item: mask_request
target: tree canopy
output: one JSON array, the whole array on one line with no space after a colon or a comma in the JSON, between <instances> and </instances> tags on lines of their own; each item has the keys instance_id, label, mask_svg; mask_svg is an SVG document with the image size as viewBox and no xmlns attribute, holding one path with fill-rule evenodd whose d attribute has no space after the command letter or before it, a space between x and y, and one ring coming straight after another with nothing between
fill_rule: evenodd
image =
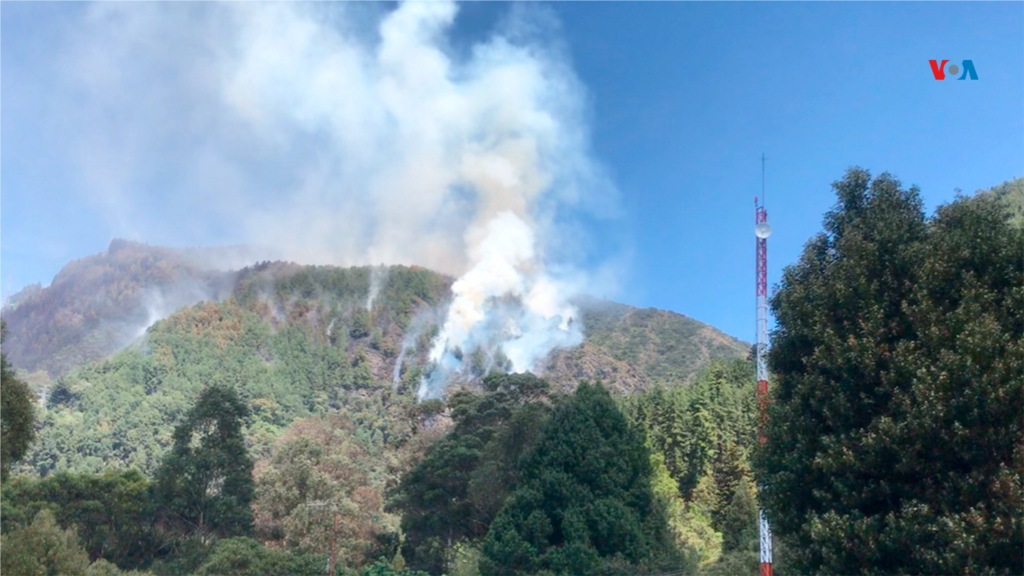
<instances>
[{"instance_id":1,"label":"tree canopy","mask_svg":"<svg viewBox=\"0 0 1024 576\"><path fill-rule=\"evenodd\" d=\"M770 356L773 385L766 446L756 459L763 504L786 551L786 565L797 574L1024 573L1024 419L1024 232L1009 224L1003 207L988 197L960 198L926 219L917 188L905 189L888 173L874 179L864 170L852 169L834 186L839 202L825 217L823 232L809 241L798 263L787 268L770 304L777 321Z\"/></svg>"},{"instance_id":2,"label":"tree canopy","mask_svg":"<svg viewBox=\"0 0 1024 576\"><path fill-rule=\"evenodd\" d=\"M168 522L182 534L196 537L203 541L215 538L250 535L254 526L251 505L254 495L253 462L249 456L242 434L242 425L249 411L231 388L212 386L200 393L195 405L174 432L174 445L157 474L157 494Z\"/></svg>"},{"instance_id":3,"label":"tree canopy","mask_svg":"<svg viewBox=\"0 0 1024 576\"><path fill-rule=\"evenodd\" d=\"M447 551L462 540L483 538L518 477L517 459L536 442L540 428L548 417L550 389L548 383L530 374L492 375L485 379L482 392L465 390L453 393L446 404L455 425L450 433L427 452L424 459L403 476L393 496L391 507L402 512L402 528L406 540L403 552L411 567L438 573L443 572L448 561Z\"/></svg>"},{"instance_id":4,"label":"tree canopy","mask_svg":"<svg viewBox=\"0 0 1024 576\"><path fill-rule=\"evenodd\" d=\"M11 464L23 457L35 435L35 418L33 397L27 384L16 377L13 367L9 364L6 353L0 350L0 481L6 480ZM6 323L0 320L0 344L6 338Z\"/></svg>"},{"instance_id":5,"label":"tree canopy","mask_svg":"<svg viewBox=\"0 0 1024 576\"><path fill-rule=\"evenodd\" d=\"M630 425L605 388L581 383L572 397L555 408L537 444L520 462L520 480L492 524L483 545L481 572L486 575L535 574L545 571L557 574L578 574L631 573L668 547L666 519L656 505L651 485L651 466L642 433Z\"/></svg>"}]
</instances>

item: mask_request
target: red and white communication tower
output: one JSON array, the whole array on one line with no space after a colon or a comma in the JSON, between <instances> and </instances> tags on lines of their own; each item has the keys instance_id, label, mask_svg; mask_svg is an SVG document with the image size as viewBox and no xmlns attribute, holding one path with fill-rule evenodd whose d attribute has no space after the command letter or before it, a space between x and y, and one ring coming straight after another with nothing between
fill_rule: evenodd
<instances>
[{"instance_id":1,"label":"red and white communication tower","mask_svg":"<svg viewBox=\"0 0 1024 576\"><path fill-rule=\"evenodd\" d=\"M762 194L760 202L755 196L756 272L756 320L757 324L756 359L756 393L758 413L758 431L759 441L763 444L767 442L767 420L768 386L767 347L767 240L772 230L767 221L767 214L764 205L764 156L762 156ZM762 510L759 509L760 565L760 576L772 576L772 540L770 526Z\"/></svg>"}]
</instances>

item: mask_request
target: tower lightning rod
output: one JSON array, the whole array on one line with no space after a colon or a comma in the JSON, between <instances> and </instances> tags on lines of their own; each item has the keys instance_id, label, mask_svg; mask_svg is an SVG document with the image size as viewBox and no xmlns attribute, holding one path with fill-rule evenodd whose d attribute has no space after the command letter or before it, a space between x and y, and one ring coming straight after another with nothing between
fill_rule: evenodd
<instances>
[{"instance_id":1,"label":"tower lightning rod","mask_svg":"<svg viewBox=\"0 0 1024 576\"><path fill-rule=\"evenodd\" d=\"M767 441L768 370L767 365L767 239L773 231L767 221L767 214L764 203L765 197L765 157L762 153L762 193L759 204L755 197L756 272L756 334L757 338L756 349L756 393L758 413L758 434L760 443L764 445ZM760 576L772 576L772 537L769 523L762 509L759 509Z\"/></svg>"},{"instance_id":2,"label":"tower lightning rod","mask_svg":"<svg viewBox=\"0 0 1024 576\"><path fill-rule=\"evenodd\" d=\"M761 202L763 206L766 200L765 187L765 164L766 158L764 153L762 153L762 187Z\"/></svg>"}]
</instances>

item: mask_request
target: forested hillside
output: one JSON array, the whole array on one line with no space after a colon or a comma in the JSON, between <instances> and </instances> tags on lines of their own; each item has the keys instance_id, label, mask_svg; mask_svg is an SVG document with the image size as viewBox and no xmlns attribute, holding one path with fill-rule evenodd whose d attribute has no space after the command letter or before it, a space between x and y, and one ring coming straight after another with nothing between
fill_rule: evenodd
<instances>
[{"instance_id":1,"label":"forested hillside","mask_svg":"<svg viewBox=\"0 0 1024 576\"><path fill-rule=\"evenodd\" d=\"M608 301L581 299L579 303L586 337L584 344L577 348L555 351L547 366L546 377L554 383L569 385L582 379L605 382L611 389L627 392L646 390L655 384L689 381L714 358L746 357L750 346L710 326L672 312L654 309L639 309Z\"/></svg>"},{"instance_id":2,"label":"forested hillside","mask_svg":"<svg viewBox=\"0 0 1024 576\"><path fill-rule=\"evenodd\" d=\"M235 387L254 412L247 434L256 455L267 455L273 441L293 420L350 406L358 413L357 428L378 446L389 432L382 421L386 412L404 409L398 399L409 403L428 363L426 357L451 280L420 267L360 268L308 267L279 262L257 264L232 275L233 291L222 302L205 302L187 307L154 324L143 337L109 359L76 368L46 385L39 438L21 469L43 475L56 471L97 471L109 467L135 467L148 474L155 469L169 444L171 431L196 393L208 385L223 384ZM580 380L601 381L614 390L642 391L657 383L687 382L714 358L741 357L748 346L703 324L670 312L636 309L612 303L587 300L581 304L587 339L581 348L557 352L546 366L545 376L558 387L571 388ZM479 378L495 368L482 361L472 367Z\"/></svg>"},{"instance_id":3,"label":"forested hillside","mask_svg":"<svg viewBox=\"0 0 1024 576\"><path fill-rule=\"evenodd\" d=\"M258 272L250 266L243 275L224 266L241 262L259 251L246 247L197 249L174 249L114 239L106 252L68 263L46 289L35 283L10 297L2 310L8 328L6 347L10 362L38 388L76 368L112 355L142 335L149 325L181 308L201 302L221 302L233 295L244 301L256 289L260 298L275 305L253 310L269 322L279 322L286 307L292 315L303 313L301 309L320 306L319 297L350 299L342 315L345 321L361 323L369 319L348 314L361 300L364 305L370 300L370 292L389 285L390 267L361 267L340 284L324 276L326 268L306 267L284 263L264 263ZM578 300L587 342L577 349L553 353L544 371L551 380L568 386L580 378L601 379L617 390L639 390L658 382L690 378L712 358L746 354L745 344L713 328L675 313L653 309L641 310L607 301L582 296ZM396 325L385 319L378 327L388 349L397 349L417 339L438 321L425 310L447 302L452 279L425 271L432 286L417 302L401 302L402 309L391 310L387 299L376 306L396 315ZM325 317L322 310L308 320L315 323ZM411 312L424 315L412 323ZM324 330L339 312L324 322Z\"/></svg>"},{"instance_id":4,"label":"forested hillside","mask_svg":"<svg viewBox=\"0 0 1024 576\"><path fill-rule=\"evenodd\" d=\"M193 563L177 553L185 530L159 512L184 501L153 496L166 479L185 472L167 473L183 425L197 417L190 412L202 391L220 387L237 395L244 414L237 428L253 461L252 544L323 553L331 544L320 513L305 507L309 501L346 502L340 528L345 570L408 555L409 566L446 571L457 563L450 551L479 556L482 534L450 541L435 557L418 553L417 532L400 524L416 504L393 490L411 490L416 481L402 479L448 444L436 442L472 415L466 398L488 398L485 376L495 377L504 367L480 359L472 364L472 373L448 401L416 402L416 388L430 365L426 357L446 303L452 279L421 268L396 266L349 268L301 266L282 262L263 262L229 274L211 275L211 285L231 286L220 298L187 306L161 320L112 357L73 366L55 378L37 375L34 389L45 393L37 407L38 432L4 495L8 525L41 531L78 526L85 551L93 562L105 559L124 568L148 568L162 574L201 572L200 559L216 562L217 550L206 549ZM722 437L732 438L728 445L749 446L740 436L743 393L707 403L707 384L721 379L723 361L734 359L730 383L735 391L749 391L747 345L686 317L664 311L640 310L609 302L586 299L579 302L587 340L580 348L554 353L544 367L546 407L565 401L581 380L601 381L611 390L636 393L625 411L630 426L656 429L660 409L693 415L689 424L654 436L653 469L664 480L654 494L680 514L690 497L692 476L709 474ZM712 525L711 508L682 525L676 520L655 557L634 556L632 561L713 565L722 555L722 524ZM142 285L159 285L166 266L189 279L194 273L171 255L153 261L150 246L117 245L90 263L141 259L140 275L104 294L124 293L141 302ZM14 322L33 321L44 302L64 316L60 298L79 293L62 283L11 302L6 312ZM164 519L134 535L119 533L115 517L96 516L82 520L84 502L96 502L116 515L138 514ZM690 424L706 431L708 409L729 412L730 431L683 439ZM96 325L79 324L81 339L59 350L82 350L82 342L97 341ZM40 506L70 498L53 520L36 516ZM103 265L93 287L118 276L119 268ZM486 497L493 517L502 503L497 484ZM93 277L82 263L60 277ZM103 491L123 492L129 501L107 502ZM71 308L102 310L100 297ZM542 419L521 423L537 433ZM37 324L43 332L63 324ZM516 465L503 454L506 469Z\"/></svg>"},{"instance_id":5,"label":"forested hillside","mask_svg":"<svg viewBox=\"0 0 1024 576\"><path fill-rule=\"evenodd\" d=\"M139 336L149 324L181 307L205 300L219 300L231 292L235 274L216 268L219 262L243 261L252 250L245 248L174 249L114 239L105 252L70 262L60 271L46 288L35 283L13 295L4 303L3 316L8 326L6 348L11 364L30 373L40 371L34 379L43 380L59 376L71 369L112 354Z\"/></svg>"}]
</instances>

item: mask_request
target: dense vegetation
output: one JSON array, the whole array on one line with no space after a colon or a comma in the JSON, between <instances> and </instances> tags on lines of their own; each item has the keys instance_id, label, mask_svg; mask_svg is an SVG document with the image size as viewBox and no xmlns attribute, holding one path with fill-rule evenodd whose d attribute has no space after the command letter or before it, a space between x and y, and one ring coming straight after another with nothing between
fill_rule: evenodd
<instances>
[{"instance_id":1,"label":"dense vegetation","mask_svg":"<svg viewBox=\"0 0 1024 576\"><path fill-rule=\"evenodd\" d=\"M647 571L665 561L672 568L667 519L653 496L649 456L640 430L630 426L605 389L582 383L571 398L559 404L553 411L536 443L516 465L518 481L490 526L482 547L481 573L485 576L549 574L634 574Z\"/></svg>"},{"instance_id":2,"label":"dense vegetation","mask_svg":"<svg viewBox=\"0 0 1024 576\"><path fill-rule=\"evenodd\" d=\"M492 375L484 380L482 393L462 389L449 396L447 407L454 425L446 437L429 449L424 459L403 476L390 505L402 513L401 527L405 537L404 556L409 566L437 573L443 571L455 543L478 541L487 534L488 529L518 478L517 460L533 447L548 417L553 396L549 383L529 374L505 376Z\"/></svg>"},{"instance_id":3,"label":"dense vegetation","mask_svg":"<svg viewBox=\"0 0 1024 576\"><path fill-rule=\"evenodd\" d=\"M769 416L768 444L758 459L764 505L786 552L782 560L793 573L1024 574L1024 360L1024 229L1012 223L998 194L959 199L926 218L916 189L905 189L887 173L872 180L867 172L854 168L835 187L839 203L825 218L824 231L809 242L798 264L787 268L771 304L778 322L770 358L775 384Z\"/></svg>"},{"instance_id":4,"label":"dense vegetation","mask_svg":"<svg viewBox=\"0 0 1024 576\"><path fill-rule=\"evenodd\" d=\"M252 249L174 249L114 239L106 252L71 262L62 269L49 286L32 285L7 299L2 310L11 332L7 345L10 362L28 375L25 379L42 393L51 382L84 365L110 356L137 338L154 321L182 307L205 301L222 301L231 296L252 305L254 298L272 306L252 309L266 321L287 319L291 311L317 307L317 300L345 295L353 312L347 332L334 335L356 339L369 337L398 355L405 346L417 340L436 318L421 318L407 326L404 315L423 312L423 304L442 302L448 297L451 279L422 269L399 267L364 267L345 270L269 262L239 271L234 269ZM579 379L600 379L616 390L636 391L654 383L689 379L712 358L742 355L744 344L706 325L676 314L652 309L644 310L584 297L579 301L588 343L579 348L554 354L544 372L556 385L572 387ZM394 281L418 284L415 290L423 300L408 300L393 292L375 300L413 334L389 334L370 309L359 312L357 304L366 304L375 278L386 293ZM315 325L323 316L308 319ZM383 361L394 362L394 355Z\"/></svg>"},{"instance_id":5,"label":"dense vegetation","mask_svg":"<svg viewBox=\"0 0 1024 576\"><path fill-rule=\"evenodd\" d=\"M40 438L25 461L25 467L43 476L57 470L97 472L109 466L133 467L151 475L172 443L171 432L197 393L208 385L222 385L236 389L254 417L244 431L256 457L266 457L275 438L296 419L350 407L361 432L380 447L389 433L382 413L389 409L402 410L412 399L410 394L420 372L411 362L395 384L387 357L395 358L404 326L412 321L413 314L437 292L438 276L423 269L393 269L379 306L368 312L364 300L369 280L369 269L308 268L266 265L243 271L234 296L223 303L203 303L185 309L156 324L143 341L105 361L72 372L50 385ZM373 328L350 334L372 316ZM409 344L422 352L425 340Z\"/></svg>"},{"instance_id":6,"label":"dense vegetation","mask_svg":"<svg viewBox=\"0 0 1024 576\"><path fill-rule=\"evenodd\" d=\"M3 405L0 409L0 481L6 480L11 464L23 457L35 435L34 425L35 415L32 396L27 384L19 379L8 362L6 351L0 351L0 401ZM0 343L6 338L6 324L0 321Z\"/></svg>"},{"instance_id":7,"label":"dense vegetation","mask_svg":"<svg viewBox=\"0 0 1024 576\"><path fill-rule=\"evenodd\" d=\"M1019 228L1024 226L1024 177L1005 182L987 191L979 191L978 196L992 196L996 201L998 206L1001 206L1004 213L1008 219L1011 225Z\"/></svg>"},{"instance_id":8,"label":"dense vegetation","mask_svg":"<svg viewBox=\"0 0 1024 576\"><path fill-rule=\"evenodd\" d=\"M744 357L748 350L748 345L695 320L669 312L653 309L639 309L607 301L582 298L579 302L586 338L582 346L568 350L555 351L544 374L553 384L570 387L580 380L603 381L610 390L631 393L645 390L655 385L688 382L712 359Z\"/></svg>"},{"instance_id":9,"label":"dense vegetation","mask_svg":"<svg viewBox=\"0 0 1024 576\"><path fill-rule=\"evenodd\" d=\"M659 568L684 569L691 573L720 574L757 573L756 502L748 459L754 435L750 361L713 362L691 385L663 386L612 403L604 388L582 387L573 395L553 391L547 382L528 375L490 376L479 391L463 390L451 395L446 406L454 424L447 435L427 451L423 459L402 477L391 498L391 508L402 514L403 559L409 566L435 573L465 573L467 563L491 573L535 572L570 573L636 573ZM574 572L565 563L570 556L581 563ZM442 407L423 407L429 415Z\"/></svg>"},{"instance_id":10,"label":"dense vegetation","mask_svg":"<svg viewBox=\"0 0 1024 576\"><path fill-rule=\"evenodd\" d=\"M746 346L680 316L591 301L587 309L599 340L627 342L610 351L593 344L583 363L557 359L555 385L528 375L483 379L478 390L453 391L446 403L414 401L414 394L449 280L424 269L391 267L374 302L367 304L373 268L301 267L283 263L264 263L239 271L231 296L221 303L197 303L153 325L144 338L109 359L77 368L47 385L39 437L16 470L42 478L18 477L4 488L5 533L30 528L41 510L53 510L57 527L98 568L145 569L157 574L213 574L250 556L251 573L306 569L335 545L340 572L364 569L383 576L397 570L425 568L435 574L455 568L477 570L482 541L517 478L517 459L532 445L557 397L574 387L572 374L609 374L617 388L644 388L654 377L676 388L694 378L692 372L718 355L737 356ZM468 517L470 528L449 538L434 537L401 502L399 485L417 498L429 493L433 482L461 488L473 508L422 514L426 522L448 521L453 528ZM241 445L252 458L252 488L244 488L244 457L234 475L224 472ZM463 478L445 459L444 446L453 446L455 459L477 450ZM659 354L678 354L684 350L695 358L673 360L684 375L656 369ZM238 405L224 397L210 405L213 393L237 397ZM678 337L684 348L656 344ZM392 504L386 507L388 486L396 488ZM231 432L215 443L214 428ZM672 481L669 493L682 502ZM238 486L226 488L230 476Z\"/></svg>"},{"instance_id":11,"label":"dense vegetation","mask_svg":"<svg viewBox=\"0 0 1024 576\"><path fill-rule=\"evenodd\" d=\"M387 413L403 412L413 402L412 393L427 363L426 354L438 322L436 311L448 291L448 279L422 268L393 267L384 269L386 276L371 307L366 305L374 268L306 267L281 263L265 263L240 271L230 298L220 303L207 302L188 307L153 325L143 339L107 360L87 365L36 389L45 402L39 441L34 445L20 470L45 475L58 470L97 472L109 466L132 467L151 475L172 443L171 429L181 418L193 396L206 385L221 384L237 389L254 416L244 433L256 457L266 457L275 438L294 420L345 409L376 455L390 436L405 434L388 426L395 421ZM645 389L651 381L685 381L712 358L739 356L746 346L690 319L665 312L633 310L621 305L591 303L585 310L586 321L595 324L590 336L598 342L556 356L546 378L566 389L582 378L597 377L614 389ZM671 372L650 369L661 358L675 369ZM601 342L621 342L606 351ZM655 343L679 341L674 347Z\"/></svg>"},{"instance_id":12,"label":"dense vegetation","mask_svg":"<svg viewBox=\"0 0 1024 576\"><path fill-rule=\"evenodd\" d=\"M503 573L523 552L510 553L509 544L529 535L530 506L537 506L553 528L518 571L544 568L554 573L631 573L663 566L715 574L756 572L756 555L751 554L755 511L745 451L753 432L742 412L750 404L750 362L714 363L690 386L661 387L616 404L603 388L583 385L573 394L555 391L548 382L531 375L489 375L478 390L465 389L386 418L406 424L403 441L379 446L359 431L345 408L293 422L250 474L252 464L240 435L243 425L254 418L230 387L206 387L172 433L173 443L150 479L136 470L53 474L41 479L14 477L3 488L5 567L28 574L48 574L53 566L33 564L33 558L49 558L70 575L119 574L119 570L146 570L159 575L291 575L320 573L333 540L337 547L339 575L360 572L382 576L425 570L430 574ZM698 485L683 497L692 470L700 470ZM384 508L387 485L393 485L389 514ZM576 560L587 560L585 572L570 568ZM667 428L669 414L680 414L680 422Z\"/></svg>"}]
</instances>

